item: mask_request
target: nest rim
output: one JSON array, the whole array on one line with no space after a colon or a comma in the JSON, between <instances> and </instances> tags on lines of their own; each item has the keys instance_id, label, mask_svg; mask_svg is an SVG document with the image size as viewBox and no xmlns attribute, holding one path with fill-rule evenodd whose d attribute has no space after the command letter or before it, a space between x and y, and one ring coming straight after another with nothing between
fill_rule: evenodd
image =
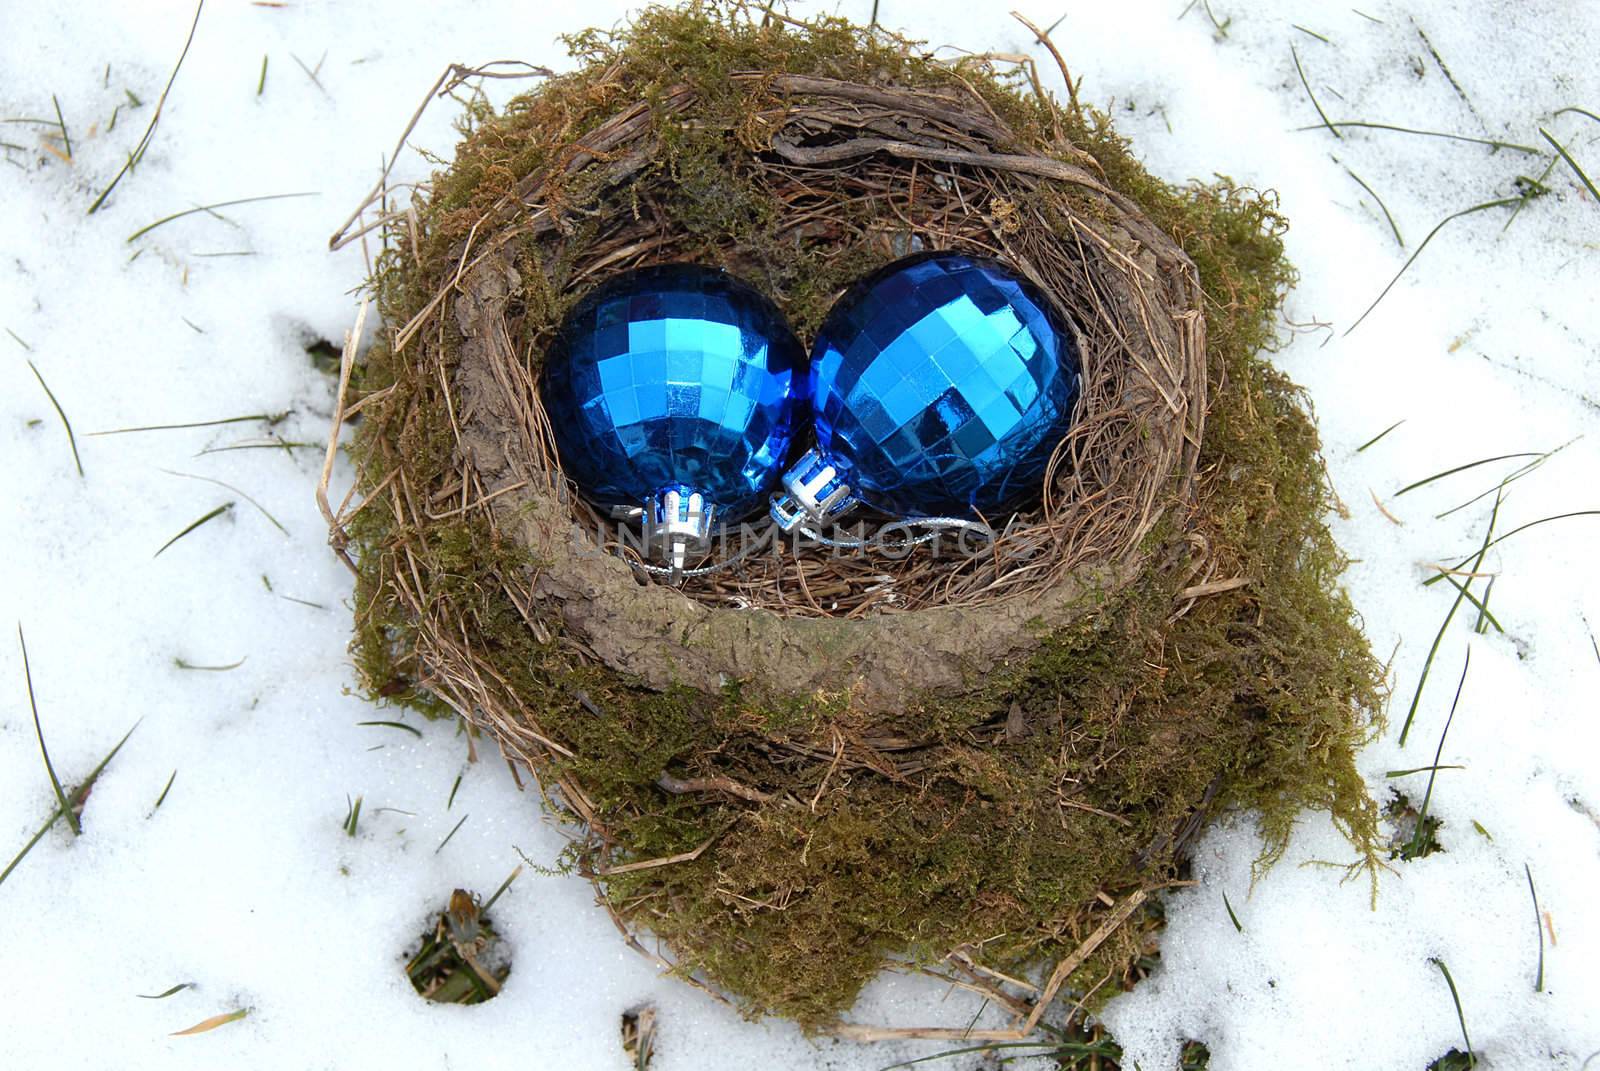
<instances>
[{"instance_id":1,"label":"nest rim","mask_svg":"<svg viewBox=\"0 0 1600 1071\"><path fill-rule=\"evenodd\" d=\"M567 167L508 200L516 209L464 239L440 296L398 333L397 350L412 342L428 362L446 342L427 321L451 311L461 342L451 415L461 414L458 443L499 520L537 563L536 597L558 603L567 626L596 657L658 689L680 684L708 692L741 680L774 695L840 694L873 710L901 711L928 697L960 695L985 675L1027 655L1040 635L1073 621L1137 576L1152 551L1146 540L1165 516L1190 506L1206 407L1205 324L1193 262L1132 201L1105 184L1064 136L1030 145L989 110L975 89L938 91L771 72L738 72L759 142L736 130L743 164L785 204L830 187L840 200L874 197L890 231L865 236L883 263L901 252L954 251L1001 259L1048 297L1077 336L1082 367L1077 416L1054 456L1038 506L1019 513L988 544L950 569L930 554L879 555L848 564L820 547L741 561L733 572L664 583L647 573L636 549L604 533L604 522L565 479L539 392L540 331L529 332L522 300L532 241L553 264L565 250L563 190L594 175L606 196L640 196L640 182L671 182L647 170L664 137L654 123L695 123L696 93L674 86L650 109L631 104L555 154ZM624 222L556 288L556 309L630 268L684 261L683 245L656 220ZM749 248L736 238L708 250L716 265L743 279ZM816 222L802 212L790 230ZM841 242L835 256L861 251Z\"/></svg>"}]
</instances>

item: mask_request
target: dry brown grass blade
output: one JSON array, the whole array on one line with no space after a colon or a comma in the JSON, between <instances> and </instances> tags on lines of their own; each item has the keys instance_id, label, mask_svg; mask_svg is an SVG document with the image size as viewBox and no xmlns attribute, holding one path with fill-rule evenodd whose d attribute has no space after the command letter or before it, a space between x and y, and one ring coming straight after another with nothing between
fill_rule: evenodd
<instances>
[{"instance_id":1,"label":"dry brown grass blade","mask_svg":"<svg viewBox=\"0 0 1600 1071\"><path fill-rule=\"evenodd\" d=\"M1384 504L1376 493L1374 489L1369 488L1369 493L1374 504L1383 516L1397 526L1403 526L1404 522L1393 514Z\"/></svg>"},{"instance_id":2,"label":"dry brown grass blade","mask_svg":"<svg viewBox=\"0 0 1600 1071\"><path fill-rule=\"evenodd\" d=\"M242 1008L232 1012L215 1015L199 1022L188 1028L173 1032L170 1036L176 1037L191 1036L209 1032L225 1025L242 1020L249 1014L250 1009Z\"/></svg>"},{"instance_id":3,"label":"dry brown grass blade","mask_svg":"<svg viewBox=\"0 0 1600 1071\"><path fill-rule=\"evenodd\" d=\"M1009 1042L1026 1040L1037 1028L1040 1020L1069 976L1076 970L1149 898L1150 889L1138 889L1126 896L1073 952L1058 962L1021 1024L1013 1028L977 1030L943 1027L880 1027L850 1023L840 1024L828 1032L834 1036L864 1042L913 1039L988 1042Z\"/></svg>"},{"instance_id":4,"label":"dry brown grass blade","mask_svg":"<svg viewBox=\"0 0 1600 1071\"><path fill-rule=\"evenodd\" d=\"M375 185L329 239L329 251L336 251L371 229L370 225L352 234L349 229L358 221L365 210L383 197L388 178L410 135L433 100L445 96L471 78L510 78L549 77L552 73L548 68L538 67L519 61L499 60L475 68L454 62L446 68L426 94L402 132ZM501 71L494 69L502 66L521 67L521 71Z\"/></svg>"},{"instance_id":5,"label":"dry brown grass blade","mask_svg":"<svg viewBox=\"0 0 1600 1071\"><path fill-rule=\"evenodd\" d=\"M1182 589L1175 598L1180 599L1194 599L1233 591L1248 586L1252 581L1247 577L1235 577L1228 579L1209 581Z\"/></svg>"},{"instance_id":6,"label":"dry brown grass blade","mask_svg":"<svg viewBox=\"0 0 1600 1071\"><path fill-rule=\"evenodd\" d=\"M354 575L358 569L346 550L347 535L340 517L335 514L329 503L328 490L346 414L346 406L355 354L364 330L370 299L364 297L352 328L345 336L334 410L323 465L315 493L317 503L329 527L330 542L336 553Z\"/></svg>"},{"instance_id":7,"label":"dry brown grass blade","mask_svg":"<svg viewBox=\"0 0 1600 1071\"><path fill-rule=\"evenodd\" d=\"M605 866L596 868L596 874L606 877L663 867L696 860L721 837L722 833L718 832L703 842L697 847L689 851L666 857L634 862L613 867Z\"/></svg>"}]
</instances>

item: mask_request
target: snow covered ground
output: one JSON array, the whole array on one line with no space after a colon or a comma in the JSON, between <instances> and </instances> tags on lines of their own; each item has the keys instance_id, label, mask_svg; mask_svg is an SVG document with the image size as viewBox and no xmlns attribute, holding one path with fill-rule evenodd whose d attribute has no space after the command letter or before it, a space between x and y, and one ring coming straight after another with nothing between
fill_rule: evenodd
<instances>
[{"instance_id":1,"label":"snow covered ground","mask_svg":"<svg viewBox=\"0 0 1600 1071\"><path fill-rule=\"evenodd\" d=\"M79 783L135 722L139 726L97 784L78 839L59 823L0 886L0 1063L9 1068L624 1067L617 1016L644 1000L660 1007L657 1069L874 1068L940 1047L813 1044L783 1023L750 1024L627 951L581 879L525 872L494 909L515 961L502 996L472 1009L423 1003L400 970L406 948L457 885L489 894L520 861L553 862L564 838L496 760L471 765L452 727L420 724L421 736L359 722L392 717L347 694L348 579L329 553L312 494L320 451L229 446L325 439L332 390L303 347L346 330L364 267L360 245L330 256L325 239L364 193L420 96L447 62L518 58L561 66L555 34L623 18L624 4L210 2L143 161L93 216L85 213L140 139L189 28L192 6L167 1L124 5L8 4L0 23L0 117L51 121L0 125L0 504L0 622L23 624L45 738L63 782ZM1394 654L1392 726L1360 759L1374 794L1423 794L1428 774L1385 775L1432 764L1467 649L1470 666L1430 800L1443 852L1394 866L1371 912L1365 885L1304 862L1349 854L1325 818L1307 815L1284 862L1251 889L1258 843L1247 815L1216 827L1198 845L1195 887L1171 896L1160 971L1107 1010L1107 1025L1145 1071L1171 1067L1183 1038L1204 1040L1216 1071L1293 1067L1415 1069L1466 1043L1440 962L1449 966L1473 1048L1491 1068L1581 1068L1600 1047L1600 925L1591 903L1600 882L1600 574L1594 566L1600 516L1577 516L1522 531L1488 552L1499 635L1465 605L1443 635L1405 748L1397 736L1454 590L1421 584L1430 562L1455 563L1481 543L1493 496L1437 519L1529 459L1487 463L1396 497L1405 484L1484 457L1567 448L1510 487L1497 530L1600 505L1599 204L1558 159L1538 200L1469 214L1447 225L1367 320L1346 333L1437 222L1453 212L1518 194L1553 158L1541 126L1600 177L1600 119L1600 88L1600 6L1550 0L1505 5L1363 0L1363 7L1265 0L1055 3L1021 5L1054 35L1090 101L1108 103L1152 169L1174 181L1219 172L1280 191L1302 280L1287 312L1302 328L1278 359L1316 401L1332 478L1349 509L1335 530L1357 562L1347 578L1377 651ZM0 642L0 860L10 860L56 806L34 737L18 643ZM884 24L974 51L1042 53L1002 5L882 0ZM931 984L895 977L874 985L857 1016L867 1022L965 1024L972 1004ZM1320 130L1295 59L1326 115L1527 145L1531 152L1375 129ZM285 419L90 438L95 431L283 412ZM316 196L196 212L129 240L144 225L202 204L302 191ZM450 112L436 107L411 142L448 155ZM78 434L81 477L31 360ZM248 1016L196 1037L170 1033L239 1008ZM348 796L365 800L358 837L342 831ZM230 508L153 557L177 532L228 501ZM865 19L871 0L848 0L835 10ZM400 177L426 173L408 152Z\"/></svg>"}]
</instances>

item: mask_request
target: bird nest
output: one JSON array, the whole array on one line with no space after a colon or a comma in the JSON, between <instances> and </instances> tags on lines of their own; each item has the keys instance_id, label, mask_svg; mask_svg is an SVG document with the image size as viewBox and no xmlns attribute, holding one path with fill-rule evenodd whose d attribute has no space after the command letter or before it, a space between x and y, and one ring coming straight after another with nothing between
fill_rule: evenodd
<instances>
[{"instance_id":1,"label":"bird nest","mask_svg":"<svg viewBox=\"0 0 1600 1071\"><path fill-rule=\"evenodd\" d=\"M357 662L373 695L460 716L534 771L551 802L584 827L567 861L594 880L625 933L651 932L678 971L759 1011L834 1030L860 985L890 957L942 963L1035 1026L1054 995L1131 981L1151 918L1146 897L1177 874L1184 842L1219 802L1263 807L1270 848L1280 846L1294 811L1306 803L1332 809L1368 860L1376 826L1350 755L1376 712L1381 679L1333 577L1343 564L1320 519L1330 501L1300 397L1258 357L1288 276L1271 199L1223 185L1175 191L1144 174L1100 115L1047 98L1030 63L989 56L942 63L908 42L832 19L805 24L738 6L646 11L631 28L570 41L578 67L496 111L471 99L455 158L399 208L375 190L380 220L335 239L382 231L374 286L387 327L363 359L346 358L340 414L359 417L353 497L329 514L335 546L356 573ZM1080 409L1032 505L980 546L896 543L868 523L862 551L774 541L754 554L719 548L678 577L654 572L563 477L538 389L540 364L565 310L599 281L644 264L685 261L722 266L772 297L806 341L844 287L884 263L924 248L1001 257L1048 295L1075 325L1084 368ZM1060 956L1060 966L1030 992L1007 973ZM443 89L506 70L452 71Z\"/></svg>"}]
</instances>

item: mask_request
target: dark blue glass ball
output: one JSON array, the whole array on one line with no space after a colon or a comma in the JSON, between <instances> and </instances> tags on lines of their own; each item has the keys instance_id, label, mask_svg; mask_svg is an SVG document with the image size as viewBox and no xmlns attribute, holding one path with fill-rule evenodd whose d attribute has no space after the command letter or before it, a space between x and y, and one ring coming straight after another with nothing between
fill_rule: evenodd
<instances>
[{"instance_id":1,"label":"dark blue glass ball","mask_svg":"<svg viewBox=\"0 0 1600 1071\"><path fill-rule=\"evenodd\" d=\"M1079 388L1079 358L1075 338L1039 291L1000 261L949 252L916 255L893 263L858 282L833 306L812 349L811 390L819 455L832 458L855 495L880 511L907 517L981 514L990 519L1040 493L1049 459L1068 429Z\"/></svg>"},{"instance_id":2,"label":"dark blue glass ball","mask_svg":"<svg viewBox=\"0 0 1600 1071\"><path fill-rule=\"evenodd\" d=\"M542 393L564 470L590 499L603 506L642 507L667 490L698 491L716 509L720 522L736 521L763 504L789 454L794 429L805 417L805 352L776 307L765 297L721 270L693 264L646 267L608 280L580 300L566 316L544 366Z\"/></svg>"}]
</instances>

